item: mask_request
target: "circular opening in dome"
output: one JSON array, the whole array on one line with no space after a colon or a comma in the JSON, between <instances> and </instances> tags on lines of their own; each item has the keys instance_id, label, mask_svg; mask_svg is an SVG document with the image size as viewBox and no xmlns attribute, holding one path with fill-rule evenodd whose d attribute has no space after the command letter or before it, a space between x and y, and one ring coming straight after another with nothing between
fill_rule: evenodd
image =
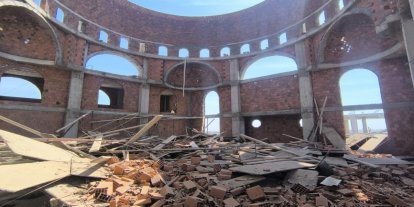
<instances>
[{"instance_id":1,"label":"circular opening in dome","mask_svg":"<svg viewBox=\"0 0 414 207\"><path fill-rule=\"evenodd\" d=\"M256 119L252 121L252 126L255 128L259 128L261 125L261 121L257 119Z\"/></svg>"},{"instance_id":2,"label":"circular opening in dome","mask_svg":"<svg viewBox=\"0 0 414 207\"><path fill-rule=\"evenodd\" d=\"M194 0L177 1L165 0L128 0L130 2L147 9L163 13L180 16L194 17L222 15L243 10L258 4L265 0L228 0L224 1L220 0L210 0L206 1Z\"/></svg>"}]
</instances>

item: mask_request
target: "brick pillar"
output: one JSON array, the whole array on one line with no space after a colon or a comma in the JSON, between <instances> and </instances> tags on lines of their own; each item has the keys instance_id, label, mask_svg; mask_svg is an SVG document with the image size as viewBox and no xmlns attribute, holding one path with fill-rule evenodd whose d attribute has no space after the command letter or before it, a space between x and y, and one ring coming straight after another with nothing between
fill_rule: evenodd
<instances>
[{"instance_id":1,"label":"brick pillar","mask_svg":"<svg viewBox=\"0 0 414 207\"><path fill-rule=\"evenodd\" d=\"M238 59L234 59L230 60L230 70L231 92L231 99L232 121L232 136L239 136L240 133L244 133L244 121L240 114L241 110L240 95L240 85L239 81L240 79L239 68L239 64Z\"/></svg>"},{"instance_id":2,"label":"brick pillar","mask_svg":"<svg viewBox=\"0 0 414 207\"><path fill-rule=\"evenodd\" d=\"M414 43L413 39L414 35L414 20L403 20L402 23L402 27L405 45L407 55L409 63L409 69L410 67L412 81L414 87ZM414 0L411 0L410 3L411 9L414 9Z\"/></svg>"},{"instance_id":3,"label":"brick pillar","mask_svg":"<svg viewBox=\"0 0 414 207\"><path fill-rule=\"evenodd\" d=\"M147 115L149 112L149 108L150 90L150 86L146 82L142 84L140 88L139 100L139 104L138 109L139 107L139 113L142 115ZM143 62L143 66L142 77L143 78L146 80L148 80L148 62L147 58L144 58ZM148 121L148 119L141 119L141 124L147 123Z\"/></svg>"},{"instance_id":4,"label":"brick pillar","mask_svg":"<svg viewBox=\"0 0 414 207\"><path fill-rule=\"evenodd\" d=\"M296 57L297 61L299 77L299 86L300 94L301 110L302 122L303 136L305 140L308 137L314 125L313 106L313 93L311 81L310 73L307 69L307 57L308 57L304 41L295 44L295 49Z\"/></svg>"}]
</instances>

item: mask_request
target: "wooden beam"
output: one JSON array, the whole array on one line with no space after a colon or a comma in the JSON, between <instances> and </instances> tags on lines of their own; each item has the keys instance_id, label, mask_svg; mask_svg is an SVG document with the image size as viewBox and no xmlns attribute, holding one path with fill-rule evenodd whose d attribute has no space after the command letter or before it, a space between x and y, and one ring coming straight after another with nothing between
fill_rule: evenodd
<instances>
[{"instance_id":1,"label":"wooden beam","mask_svg":"<svg viewBox=\"0 0 414 207\"><path fill-rule=\"evenodd\" d=\"M136 134L130 138L131 139L124 144L127 145L132 143L139 139L142 136L154 125L164 116L160 115L157 115L149 122Z\"/></svg>"}]
</instances>

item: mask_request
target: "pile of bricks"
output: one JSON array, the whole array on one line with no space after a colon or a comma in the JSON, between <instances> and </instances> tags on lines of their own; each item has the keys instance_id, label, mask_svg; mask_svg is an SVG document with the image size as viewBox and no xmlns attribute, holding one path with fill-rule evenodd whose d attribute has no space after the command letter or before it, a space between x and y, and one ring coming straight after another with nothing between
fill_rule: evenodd
<instances>
[{"instance_id":1,"label":"pile of bricks","mask_svg":"<svg viewBox=\"0 0 414 207\"><path fill-rule=\"evenodd\" d=\"M384 166L375 170L357 163L351 164L347 167L333 167L334 174L330 176L316 175L315 180L319 184L313 188L300 183L293 185L287 185L286 180L291 171L287 173L268 174L262 181L236 187L222 185L223 181L233 180L242 182L244 175L233 172L227 169L234 163L222 164L216 164L225 160L218 160L212 155L193 155L187 159L155 161L146 159L127 160L121 161L115 156L108 161L108 166L112 172L108 179L97 182L91 182L89 192L82 199L96 203L107 203L110 207L133 206L164 206L179 207L220 206L232 207L245 206L251 207L274 206L302 206L306 207L319 206L344 206L379 205L410 206L414 201L414 167L403 165L396 165ZM320 184L327 177L333 178L341 181L339 185L327 186ZM309 169L303 171L314 172L317 170ZM302 190L297 190L299 185Z\"/></svg>"}]
</instances>

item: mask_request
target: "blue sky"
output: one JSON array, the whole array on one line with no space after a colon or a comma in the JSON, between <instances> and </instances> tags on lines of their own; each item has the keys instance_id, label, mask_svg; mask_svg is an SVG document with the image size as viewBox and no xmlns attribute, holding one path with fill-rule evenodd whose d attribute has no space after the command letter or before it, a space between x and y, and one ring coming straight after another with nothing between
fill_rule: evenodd
<instances>
[{"instance_id":1,"label":"blue sky","mask_svg":"<svg viewBox=\"0 0 414 207\"><path fill-rule=\"evenodd\" d=\"M241 10L252 6L264 1L265 0L128 0L131 2L146 8L149 9L164 13L182 16L208 16L224 14L233 12Z\"/></svg>"}]
</instances>

